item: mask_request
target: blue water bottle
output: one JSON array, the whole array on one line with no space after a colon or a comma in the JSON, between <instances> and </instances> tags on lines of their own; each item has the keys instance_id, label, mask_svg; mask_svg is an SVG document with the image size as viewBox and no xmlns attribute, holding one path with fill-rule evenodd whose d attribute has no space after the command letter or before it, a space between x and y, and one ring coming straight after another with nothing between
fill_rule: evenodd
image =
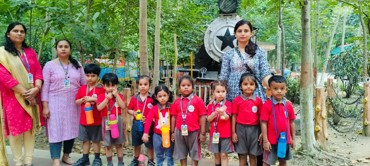
<instances>
[{"instance_id":1,"label":"blue water bottle","mask_svg":"<svg viewBox=\"0 0 370 166\"><path fill-rule=\"evenodd\" d=\"M287 143L286 133L285 132L281 132L280 135L279 140L278 138L277 151L277 157L280 158L284 158L286 157Z\"/></svg>"},{"instance_id":2,"label":"blue water bottle","mask_svg":"<svg viewBox=\"0 0 370 166\"><path fill-rule=\"evenodd\" d=\"M141 122L142 117L142 113L140 109L139 109L135 112L137 113L135 118L136 122L135 123L137 127L137 131L142 132L144 131L144 128L142 120Z\"/></svg>"}]
</instances>

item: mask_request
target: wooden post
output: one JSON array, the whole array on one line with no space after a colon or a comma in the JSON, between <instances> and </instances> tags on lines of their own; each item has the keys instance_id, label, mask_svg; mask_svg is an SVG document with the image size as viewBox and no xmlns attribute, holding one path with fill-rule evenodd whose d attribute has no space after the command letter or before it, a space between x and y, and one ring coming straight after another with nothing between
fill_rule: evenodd
<instances>
[{"instance_id":1,"label":"wooden post","mask_svg":"<svg viewBox=\"0 0 370 166\"><path fill-rule=\"evenodd\" d=\"M369 124L370 120L370 105L369 98L370 86L370 82L366 82L364 87L365 91L363 102L364 106L363 117L363 131L365 136L370 136L370 128Z\"/></svg>"},{"instance_id":2,"label":"wooden post","mask_svg":"<svg viewBox=\"0 0 370 166\"><path fill-rule=\"evenodd\" d=\"M127 106L122 115L123 117L125 128L124 132L125 140L124 146L127 147L132 143L131 137L132 121L132 117L129 113L128 115L128 111ZM132 95L131 94L131 88L124 88L123 95L125 97L126 107L129 103Z\"/></svg>"},{"instance_id":3,"label":"wooden post","mask_svg":"<svg viewBox=\"0 0 370 166\"><path fill-rule=\"evenodd\" d=\"M322 87L317 87L316 89L316 93L315 106L316 104L315 111L315 129L314 127L315 138L322 148L326 149L326 145L328 137L327 128L327 117L325 101L325 89Z\"/></svg>"},{"instance_id":4,"label":"wooden post","mask_svg":"<svg viewBox=\"0 0 370 166\"><path fill-rule=\"evenodd\" d=\"M328 78L327 83L327 97L331 98L332 100L334 96L333 82L333 78ZM327 111L329 114L333 114L333 108L331 104L332 103L328 104L327 105Z\"/></svg>"}]
</instances>

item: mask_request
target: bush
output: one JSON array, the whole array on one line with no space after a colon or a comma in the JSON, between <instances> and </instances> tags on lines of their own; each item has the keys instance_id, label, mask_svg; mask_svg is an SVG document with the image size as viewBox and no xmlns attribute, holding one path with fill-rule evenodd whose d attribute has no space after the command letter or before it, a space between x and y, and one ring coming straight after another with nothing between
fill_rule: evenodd
<instances>
[{"instance_id":1,"label":"bush","mask_svg":"<svg viewBox=\"0 0 370 166\"><path fill-rule=\"evenodd\" d=\"M299 104L300 100L300 82L299 78L294 78L288 77L287 80L288 90L286 96L287 99L296 104Z\"/></svg>"}]
</instances>

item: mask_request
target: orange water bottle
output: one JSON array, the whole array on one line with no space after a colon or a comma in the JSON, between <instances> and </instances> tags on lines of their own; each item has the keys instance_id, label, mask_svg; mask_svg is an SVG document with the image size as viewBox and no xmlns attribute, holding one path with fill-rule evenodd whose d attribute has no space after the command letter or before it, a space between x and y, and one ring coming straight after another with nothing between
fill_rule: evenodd
<instances>
[{"instance_id":1,"label":"orange water bottle","mask_svg":"<svg viewBox=\"0 0 370 166\"><path fill-rule=\"evenodd\" d=\"M161 130L162 134L162 146L165 148L169 148L171 144L170 143L170 127L167 125L163 125L160 130Z\"/></svg>"},{"instance_id":2,"label":"orange water bottle","mask_svg":"<svg viewBox=\"0 0 370 166\"><path fill-rule=\"evenodd\" d=\"M90 102L86 102L85 105L84 110L86 118L86 121L88 125L93 124L94 124L93 108L94 107L92 107Z\"/></svg>"}]
</instances>

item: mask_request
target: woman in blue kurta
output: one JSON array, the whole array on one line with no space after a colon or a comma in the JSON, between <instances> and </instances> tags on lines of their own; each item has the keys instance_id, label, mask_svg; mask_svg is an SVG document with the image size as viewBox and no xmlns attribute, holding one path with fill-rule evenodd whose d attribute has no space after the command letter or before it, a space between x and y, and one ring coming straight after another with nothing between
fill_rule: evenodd
<instances>
[{"instance_id":1,"label":"woman in blue kurta","mask_svg":"<svg viewBox=\"0 0 370 166\"><path fill-rule=\"evenodd\" d=\"M253 94L259 97L264 101L266 100L265 92L261 83L265 81L266 83L270 76L269 65L267 61L266 54L264 50L263 50L250 40L253 35L253 27L249 21L241 20L237 22L234 28L234 34L237 40L237 47L227 51L222 57L222 61L221 72L219 76L219 80L223 80L227 82L227 86L228 90L227 97L228 100L233 101L235 97L241 94L239 84L240 76L246 72L250 69L255 75L258 80L258 86ZM249 69L245 66L248 65Z\"/></svg>"}]
</instances>

